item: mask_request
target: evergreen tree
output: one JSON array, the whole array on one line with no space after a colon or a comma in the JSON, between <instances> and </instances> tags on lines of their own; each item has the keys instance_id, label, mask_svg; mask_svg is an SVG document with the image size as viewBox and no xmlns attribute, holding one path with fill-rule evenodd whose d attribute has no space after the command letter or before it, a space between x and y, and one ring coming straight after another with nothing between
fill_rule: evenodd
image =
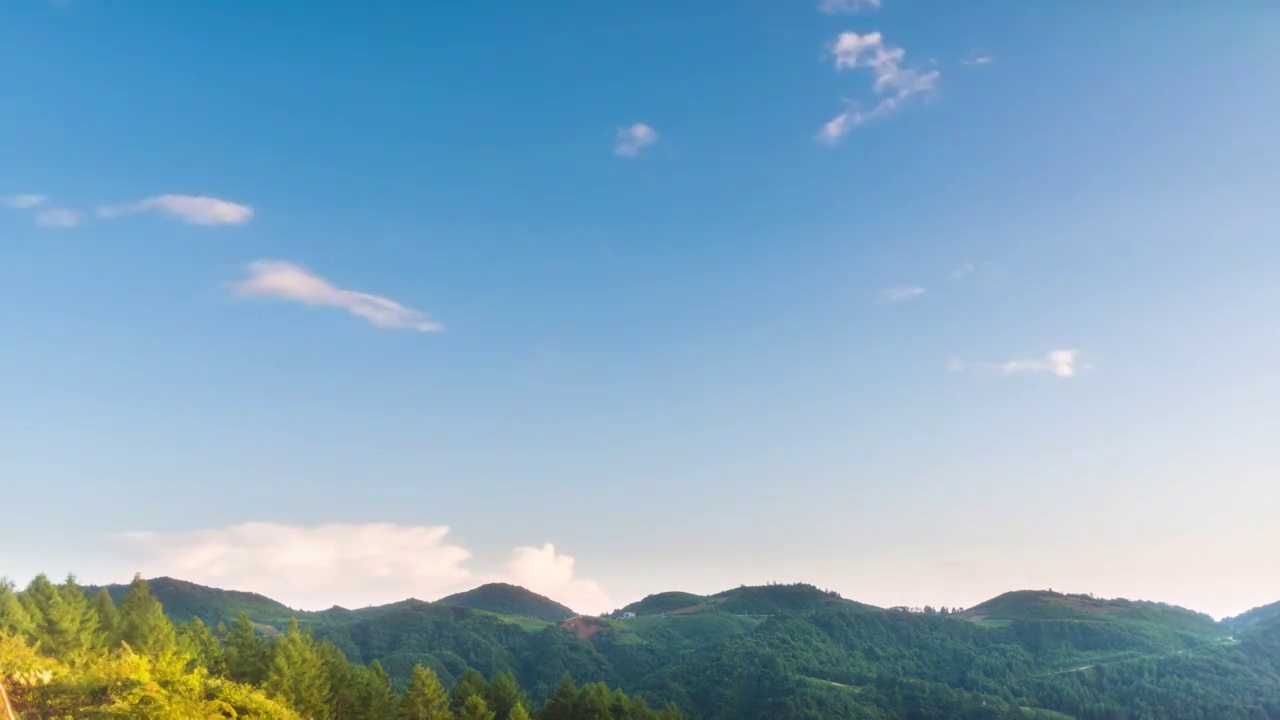
<instances>
[{"instance_id":1,"label":"evergreen tree","mask_svg":"<svg viewBox=\"0 0 1280 720\"><path fill-rule=\"evenodd\" d=\"M260 684L265 671L265 650L263 641L258 637L253 624L246 613L241 613L234 622L231 628L225 635L223 661L227 676L237 682Z\"/></svg>"},{"instance_id":2,"label":"evergreen tree","mask_svg":"<svg viewBox=\"0 0 1280 720\"><path fill-rule=\"evenodd\" d=\"M318 651L330 684L330 694L327 700L333 720L350 720L360 717L357 713L358 691L356 670L338 647L328 640L318 642Z\"/></svg>"},{"instance_id":3,"label":"evergreen tree","mask_svg":"<svg viewBox=\"0 0 1280 720\"><path fill-rule=\"evenodd\" d=\"M35 623L16 593L14 584L6 578L0 578L0 634L9 634L17 636L26 636L32 634L35 629Z\"/></svg>"},{"instance_id":4,"label":"evergreen tree","mask_svg":"<svg viewBox=\"0 0 1280 720\"><path fill-rule=\"evenodd\" d=\"M615 699L612 691L604 683L590 683L582 686L574 704L572 716L573 720L594 720L598 718L604 720L614 716Z\"/></svg>"},{"instance_id":5,"label":"evergreen tree","mask_svg":"<svg viewBox=\"0 0 1280 720\"><path fill-rule=\"evenodd\" d=\"M507 720L530 720L530 715L523 704L517 703L511 710L507 717Z\"/></svg>"},{"instance_id":6,"label":"evergreen tree","mask_svg":"<svg viewBox=\"0 0 1280 720\"><path fill-rule=\"evenodd\" d=\"M478 694L474 694L467 697L458 716L460 720L495 720L495 715L493 711L489 709L482 695Z\"/></svg>"},{"instance_id":7,"label":"evergreen tree","mask_svg":"<svg viewBox=\"0 0 1280 720\"><path fill-rule=\"evenodd\" d=\"M357 718L395 718L398 707L397 697L387 673L379 661L375 660L367 667L357 670Z\"/></svg>"},{"instance_id":8,"label":"evergreen tree","mask_svg":"<svg viewBox=\"0 0 1280 720\"><path fill-rule=\"evenodd\" d=\"M484 677L476 670L469 668L460 676L451 693L451 706L455 713L461 715L464 704L473 696L484 698L488 695L489 687Z\"/></svg>"},{"instance_id":9,"label":"evergreen tree","mask_svg":"<svg viewBox=\"0 0 1280 720\"><path fill-rule=\"evenodd\" d=\"M136 652L153 657L157 657L173 652L176 648L176 635L173 625L164 614L161 604L151 595L148 582L139 575L135 575L127 593L120 606L122 633L123 640Z\"/></svg>"},{"instance_id":10,"label":"evergreen tree","mask_svg":"<svg viewBox=\"0 0 1280 720\"><path fill-rule=\"evenodd\" d=\"M506 720L514 707L524 703L526 699L513 674L509 672L503 672L495 675L490 683L486 695L487 704L495 714L497 720Z\"/></svg>"},{"instance_id":11,"label":"evergreen tree","mask_svg":"<svg viewBox=\"0 0 1280 720\"><path fill-rule=\"evenodd\" d=\"M404 720L453 720L453 714L450 708L449 697L435 672L416 664L412 671L410 682L401 700L400 717Z\"/></svg>"},{"instance_id":12,"label":"evergreen tree","mask_svg":"<svg viewBox=\"0 0 1280 720\"><path fill-rule=\"evenodd\" d=\"M122 637L122 621L120 613L107 589L103 587L94 597L91 603L92 609L97 616L99 640L102 648L110 650L118 646Z\"/></svg>"},{"instance_id":13,"label":"evergreen tree","mask_svg":"<svg viewBox=\"0 0 1280 720\"><path fill-rule=\"evenodd\" d=\"M578 696L578 690L570 675L566 673L561 678L556 688L551 696L544 705L539 716L541 720L574 720L574 710Z\"/></svg>"},{"instance_id":14,"label":"evergreen tree","mask_svg":"<svg viewBox=\"0 0 1280 720\"><path fill-rule=\"evenodd\" d=\"M282 699L305 717L320 720L328 718L330 686L326 670L310 633L302 633L295 617L290 623L284 634L276 638L272 644L264 686L271 695Z\"/></svg>"},{"instance_id":15,"label":"evergreen tree","mask_svg":"<svg viewBox=\"0 0 1280 720\"><path fill-rule=\"evenodd\" d=\"M222 648L207 626L200 618L196 617L191 622L179 628L178 633L178 647L199 666L204 667L212 673L220 675L224 673Z\"/></svg>"}]
</instances>

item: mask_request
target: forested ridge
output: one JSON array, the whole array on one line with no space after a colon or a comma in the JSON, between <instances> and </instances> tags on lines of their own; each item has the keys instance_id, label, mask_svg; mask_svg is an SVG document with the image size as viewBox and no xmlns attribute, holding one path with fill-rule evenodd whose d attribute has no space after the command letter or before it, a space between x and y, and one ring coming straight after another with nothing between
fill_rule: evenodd
<instances>
[{"instance_id":1,"label":"forested ridge","mask_svg":"<svg viewBox=\"0 0 1280 720\"><path fill-rule=\"evenodd\" d=\"M290 619L282 631L267 639L243 612L230 626L220 622L212 629L197 616L183 625L171 622L145 579L135 578L117 604L107 588L88 595L71 577L57 585L40 575L19 593L9 581L0 582L0 715L18 720L77 718L153 718L157 720L236 718L271 720L529 720L678 720L682 716L674 706L653 710L644 701L598 683L579 686L563 675L543 704L535 704L512 674L499 672L488 678L473 669L464 669L447 689L433 670L412 663L398 688L380 661L354 665L335 644Z\"/></svg>"},{"instance_id":2,"label":"forested ridge","mask_svg":"<svg viewBox=\"0 0 1280 720\"><path fill-rule=\"evenodd\" d=\"M396 717L534 717L550 719L679 717L710 720L864 718L876 720L947 718L997 720L1280 719L1280 613L1258 608L1243 621L1221 621L1176 606L1038 591L1008 593L972 608L880 609L805 584L744 587L709 596L663 592L603 617L576 617L558 623L529 615L563 615L553 602L513 586L487 588L462 599L490 610L410 600L372 608L297 612L263 596L223 591L165 578L85 592L69 581L57 586L40 577L22 591L0 590L1 673L26 717L241 717L387 718ZM453 715L403 715L411 698L447 698L433 707Z\"/></svg>"}]
</instances>

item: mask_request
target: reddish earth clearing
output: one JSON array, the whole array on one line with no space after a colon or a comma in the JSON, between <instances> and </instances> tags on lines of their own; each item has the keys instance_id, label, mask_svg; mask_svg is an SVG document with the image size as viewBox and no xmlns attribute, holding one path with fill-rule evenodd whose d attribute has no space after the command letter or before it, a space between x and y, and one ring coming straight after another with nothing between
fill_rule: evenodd
<instances>
[{"instance_id":1,"label":"reddish earth clearing","mask_svg":"<svg viewBox=\"0 0 1280 720\"><path fill-rule=\"evenodd\" d=\"M611 629L608 624L598 619L586 617L576 617L562 623L560 627L567 629L575 633L583 640L591 640L594 635L605 630Z\"/></svg>"}]
</instances>

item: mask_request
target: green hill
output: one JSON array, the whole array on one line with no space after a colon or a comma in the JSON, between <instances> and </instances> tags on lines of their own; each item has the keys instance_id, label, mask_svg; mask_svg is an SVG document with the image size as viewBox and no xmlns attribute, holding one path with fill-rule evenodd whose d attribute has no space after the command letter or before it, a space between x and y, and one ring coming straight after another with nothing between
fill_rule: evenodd
<instances>
[{"instance_id":1,"label":"green hill","mask_svg":"<svg viewBox=\"0 0 1280 720\"><path fill-rule=\"evenodd\" d=\"M173 616L231 617L243 608L257 622L282 628L281 618L290 613L357 663L381 662L397 687L403 687L414 663L432 668L448 685L472 667L487 675L509 671L538 703L549 696L565 672L579 682L604 682L641 695L654 704L676 701L694 720L763 720L767 718L969 718L985 720L1146 717L1227 720L1280 717L1280 618L1262 621L1237 643L1226 640L1226 628L1201 615L1172 605L1025 591L1004 594L959 615L902 612L863 605L808 585L743 586L708 596L661 592L626 607L639 617L627 619L576 618L547 624L527 616L542 605L494 604L495 599L528 601L530 593L494 588L448 600L486 606L481 608L412 600L353 611L337 608L315 613L295 613L267 598L160 579L156 584L175 606L165 610Z\"/></svg>"},{"instance_id":2,"label":"green hill","mask_svg":"<svg viewBox=\"0 0 1280 720\"><path fill-rule=\"evenodd\" d=\"M633 612L638 616L659 614L684 615L718 612L740 615L769 615L781 612L808 612L833 604L856 604L830 591L823 591L810 584L771 584L760 586L744 586L707 596L681 592L667 592L648 596L642 600L624 607L615 613Z\"/></svg>"},{"instance_id":3,"label":"green hill","mask_svg":"<svg viewBox=\"0 0 1280 720\"><path fill-rule=\"evenodd\" d=\"M1274 619L1280 618L1280 601L1266 605L1254 608L1238 616L1224 620L1222 624L1236 634L1247 632L1258 626Z\"/></svg>"},{"instance_id":4,"label":"green hill","mask_svg":"<svg viewBox=\"0 0 1280 720\"><path fill-rule=\"evenodd\" d=\"M471 590L448 596L439 600L440 604L469 608L504 615L532 618L549 622L561 622L577 615L573 610L548 598L518 586L502 583L490 583Z\"/></svg>"},{"instance_id":5,"label":"green hill","mask_svg":"<svg viewBox=\"0 0 1280 720\"><path fill-rule=\"evenodd\" d=\"M628 605L613 613L617 616L627 612L635 613L637 616L661 614L693 607L705 601L707 597L685 592L671 591L647 596L641 600Z\"/></svg>"},{"instance_id":6,"label":"green hill","mask_svg":"<svg viewBox=\"0 0 1280 720\"><path fill-rule=\"evenodd\" d=\"M1084 620L1153 623L1176 631L1211 635L1220 634L1221 630L1217 623L1208 615L1165 603L1119 599L1102 599L1087 595L1058 593L1051 591L1016 591L1003 594L964 611L961 615L974 620L988 621L1043 620Z\"/></svg>"},{"instance_id":7,"label":"green hill","mask_svg":"<svg viewBox=\"0 0 1280 720\"><path fill-rule=\"evenodd\" d=\"M167 577L159 577L148 581L153 595L161 602L168 617L176 623L186 623L197 617L213 628L219 622L232 623L242 611L257 623L282 628L292 617L307 618L315 614L291 609L283 604L256 593L217 589ZM107 585L108 590L115 601L120 602L129 588L128 584ZM86 588L91 593L98 588Z\"/></svg>"}]
</instances>

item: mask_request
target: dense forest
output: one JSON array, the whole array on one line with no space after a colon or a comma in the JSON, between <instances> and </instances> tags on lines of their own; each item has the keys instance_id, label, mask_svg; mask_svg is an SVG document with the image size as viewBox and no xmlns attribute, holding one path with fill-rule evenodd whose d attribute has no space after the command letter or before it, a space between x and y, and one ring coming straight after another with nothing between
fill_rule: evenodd
<instances>
[{"instance_id":1,"label":"dense forest","mask_svg":"<svg viewBox=\"0 0 1280 720\"><path fill-rule=\"evenodd\" d=\"M243 612L229 626L220 622L212 629L198 617L177 626L169 619L145 580L136 577L117 604L107 588L88 595L71 576L57 586L41 575L18 593L10 582L0 582L0 712L16 720L76 718L152 718L158 720L233 718L341 720L528 720L532 715L547 720L676 720L682 716L674 706L654 711L641 699L597 683L577 687L567 675L560 678L544 704L535 707L511 673L497 673L488 679L474 669L463 670L448 690L434 671L417 664L410 666L404 683L397 688L381 663L353 664L330 640L318 639L294 619L268 639Z\"/></svg>"},{"instance_id":2,"label":"dense forest","mask_svg":"<svg viewBox=\"0 0 1280 720\"><path fill-rule=\"evenodd\" d=\"M0 675L20 718L88 717L391 718L692 718L699 720L824 720L828 718L1004 720L1280 720L1280 605L1223 622L1175 606L1038 591L1008 593L969 609L880 609L807 585L743 587L716 594L660 593L603 617L571 617L548 599L513 586L487 586L434 604L415 600L356 610L295 611L260 595L223 591L165 578L85 591L70 579L57 587L41 576L22 591L0 588Z\"/></svg>"}]
</instances>

